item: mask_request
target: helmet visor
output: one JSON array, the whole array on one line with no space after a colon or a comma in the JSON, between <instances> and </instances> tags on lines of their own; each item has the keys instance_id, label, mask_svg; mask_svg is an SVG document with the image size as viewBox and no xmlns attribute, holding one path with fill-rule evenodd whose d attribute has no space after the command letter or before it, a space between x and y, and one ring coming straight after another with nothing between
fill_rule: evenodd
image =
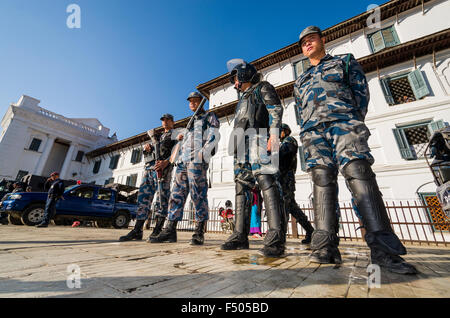
<instances>
[{"instance_id":1,"label":"helmet visor","mask_svg":"<svg viewBox=\"0 0 450 318\"><path fill-rule=\"evenodd\" d=\"M246 62L242 59L232 59L227 62L227 67L228 71L230 74L229 79L231 84L234 84L235 82L235 77L237 73L237 70L235 70L235 67L241 64L245 63Z\"/></svg>"},{"instance_id":2,"label":"helmet visor","mask_svg":"<svg viewBox=\"0 0 450 318\"><path fill-rule=\"evenodd\" d=\"M242 59L232 59L227 62L227 66L228 72L232 72L233 69L238 65L245 63L246 62Z\"/></svg>"}]
</instances>

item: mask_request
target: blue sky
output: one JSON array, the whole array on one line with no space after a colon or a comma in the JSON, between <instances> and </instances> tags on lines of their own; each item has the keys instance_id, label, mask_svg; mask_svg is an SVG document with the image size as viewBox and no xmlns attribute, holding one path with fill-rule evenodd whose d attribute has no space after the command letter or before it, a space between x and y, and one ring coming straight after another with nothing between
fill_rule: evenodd
<instances>
[{"instance_id":1,"label":"blue sky","mask_svg":"<svg viewBox=\"0 0 450 318\"><path fill-rule=\"evenodd\" d=\"M122 140L160 125L160 114L168 112L173 114L176 120L191 115L185 97L199 84L210 80L226 72L226 61L233 58L242 58L251 61L295 42L303 28L311 24L326 28L364 12L370 4L381 4L387 1L288 1L244 0L240 1L190 0L156 1L148 0L0 0L0 117L4 114L11 103L17 101L23 93L41 100L41 106L67 117L97 118ZM66 7L73 2L81 7L81 29L69 29L66 25L67 16Z\"/></svg>"}]
</instances>

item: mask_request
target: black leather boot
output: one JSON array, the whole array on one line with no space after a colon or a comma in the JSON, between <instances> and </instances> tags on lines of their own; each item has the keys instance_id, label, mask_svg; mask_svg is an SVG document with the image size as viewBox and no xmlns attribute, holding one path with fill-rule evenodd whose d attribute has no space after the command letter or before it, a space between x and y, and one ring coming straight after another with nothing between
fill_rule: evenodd
<instances>
[{"instance_id":1,"label":"black leather boot","mask_svg":"<svg viewBox=\"0 0 450 318\"><path fill-rule=\"evenodd\" d=\"M312 239L312 235L314 231L314 229L309 221L306 221L308 222L304 225L301 224L303 228L304 228L306 232L305 237L300 243L306 245L311 243Z\"/></svg>"},{"instance_id":2,"label":"black leather boot","mask_svg":"<svg viewBox=\"0 0 450 318\"><path fill-rule=\"evenodd\" d=\"M138 240L142 240L143 234L143 226L145 222L145 220L137 220L135 226L133 230L132 230L126 235L119 238L119 241L123 242L124 241Z\"/></svg>"},{"instance_id":3,"label":"black leather boot","mask_svg":"<svg viewBox=\"0 0 450 318\"><path fill-rule=\"evenodd\" d=\"M221 250L230 250L249 249L249 244L248 237L250 230L250 216L251 208L250 195L250 191L240 183L238 182L235 187L236 187L235 205L235 227L233 232L229 238L221 246Z\"/></svg>"},{"instance_id":4,"label":"black leather boot","mask_svg":"<svg viewBox=\"0 0 450 318\"><path fill-rule=\"evenodd\" d=\"M159 235L153 238L150 238L150 243L165 243L163 242L173 243L177 242L177 234L176 229L178 221L168 221L166 226L161 232Z\"/></svg>"},{"instance_id":5,"label":"black leather boot","mask_svg":"<svg viewBox=\"0 0 450 318\"><path fill-rule=\"evenodd\" d=\"M323 264L339 264L343 262L338 248L339 243L339 239L337 235L338 231L337 200L337 171L325 166L318 166L312 169L312 179L314 184L313 191L314 200L313 204L315 216L315 230L312 235L311 244L312 252L310 258L311 262Z\"/></svg>"},{"instance_id":6,"label":"black leather boot","mask_svg":"<svg viewBox=\"0 0 450 318\"><path fill-rule=\"evenodd\" d=\"M274 175L258 175L256 178L261 189L265 206L268 224L268 230L264 239L264 247L260 251L265 257L281 257L285 251L285 247L287 227L287 217L284 205L281 201L282 194L281 189Z\"/></svg>"},{"instance_id":7,"label":"black leather boot","mask_svg":"<svg viewBox=\"0 0 450 318\"><path fill-rule=\"evenodd\" d=\"M151 234L147 240L147 242L150 242L152 238L154 238L158 236L161 232L165 222L166 218L161 216L156 216L156 223L152 233ZM148 225L150 222L151 221L148 221Z\"/></svg>"},{"instance_id":8,"label":"black leather boot","mask_svg":"<svg viewBox=\"0 0 450 318\"><path fill-rule=\"evenodd\" d=\"M201 221L203 222L197 222L195 231L193 235L191 240L190 245L203 245L204 243L204 234L206 225L206 221Z\"/></svg>"},{"instance_id":9,"label":"black leather boot","mask_svg":"<svg viewBox=\"0 0 450 318\"><path fill-rule=\"evenodd\" d=\"M404 255L407 253L405 248L395 233L393 232L382 197L382 196L376 181L375 174L372 170L369 162L365 160L354 160L347 164L343 170L347 185L352 194L356 206L361 217L361 220L366 231L365 240L371 251L371 262L393 272L403 274L415 274L417 271L414 266L404 261L399 255Z\"/></svg>"}]
</instances>

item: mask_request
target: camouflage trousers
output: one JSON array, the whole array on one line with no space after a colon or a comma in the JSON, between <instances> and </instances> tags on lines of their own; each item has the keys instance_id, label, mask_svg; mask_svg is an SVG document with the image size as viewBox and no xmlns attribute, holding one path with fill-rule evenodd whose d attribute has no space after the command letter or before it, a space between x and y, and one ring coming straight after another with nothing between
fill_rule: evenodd
<instances>
[{"instance_id":1,"label":"camouflage trousers","mask_svg":"<svg viewBox=\"0 0 450 318\"><path fill-rule=\"evenodd\" d=\"M349 121L339 121L324 123L310 130L301 133L300 138L303 145L305 160L309 171L316 166L327 166L333 169L341 169L349 162L356 159L362 159L366 160L373 165L374 159L370 153L370 149L368 145L368 139L371 133L364 122L353 120Z\"/></svg>"},{"instance_id":2,"label":"camouflage trousers","mask_svg":"<svg viewBox=\"0 0 450 318\"><path fill-rule=\"evenodd\" d=\"M153 201L154 197L158 192L158 182L157 175L156 171L148 168L146 168L143 178L142 182L139 189L137 199L138 206L137 211L137 220L146 220L150 214L151 209L151 205ZM158 194L156 197L155 212L158 216L166 217L168 212L168 202L170 195L171 171L168 171L162 183L161 197L160 199ZM171 170L173 168L168 168Z\"/></svg>"},{"instance_id":3,"label":"camouflage trousers","mask_svg":"<svg viewBox=\"0 0 450 318\"><path fill-rule=\"evenodd\" d=\"M209 219L209 214L207 194L208 188L207 176L208 164L204 163L187 162L189 163L179 163L176 168L174 182L169 202L169 208L168 219L171 221L182 221L184 206L189 193L194 206L195 210L195 219L199 222L205 221Z\"/></svg>"}]
</instances>

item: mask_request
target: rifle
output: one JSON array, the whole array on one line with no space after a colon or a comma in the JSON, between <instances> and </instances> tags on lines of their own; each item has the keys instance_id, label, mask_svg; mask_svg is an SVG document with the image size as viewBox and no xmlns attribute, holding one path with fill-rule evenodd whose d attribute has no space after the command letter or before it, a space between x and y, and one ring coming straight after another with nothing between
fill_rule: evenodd
<instances>
[{"instance_id":1,"label":"rifle","mask_svg":"<svg viewBox=\"0 0 450 318\"><path fill-rule=\"evenodd\" d=\"M155 159L157 163L160 159L160 143L156 137L154 128L152 129L147 131L148 136L149 136L151 141L154 146ZM163 171L161 170L156 170L157 178L158 189L159 203L159 207L160 211L162 208L161 202L162 203L161 191L163 179Z\"/></svg>"},{"instance_id":2,"label":"rifle","mask_svg":"<svg viewBox=\"0 0 450 318\"><path fill-rule=\"evenodd\" d=\"M203 110L203 107L206 102L206 97L203 97L203 98L193 115L191 117L187 125L186 126L186 130L188 130L192 127L195 117L202 108ZM170 163L173 164L177 161L178 158L181 145L181 143L179 140L175 146L174 147L171 156L169 160Z\"/></svg>"}]
</instances>

